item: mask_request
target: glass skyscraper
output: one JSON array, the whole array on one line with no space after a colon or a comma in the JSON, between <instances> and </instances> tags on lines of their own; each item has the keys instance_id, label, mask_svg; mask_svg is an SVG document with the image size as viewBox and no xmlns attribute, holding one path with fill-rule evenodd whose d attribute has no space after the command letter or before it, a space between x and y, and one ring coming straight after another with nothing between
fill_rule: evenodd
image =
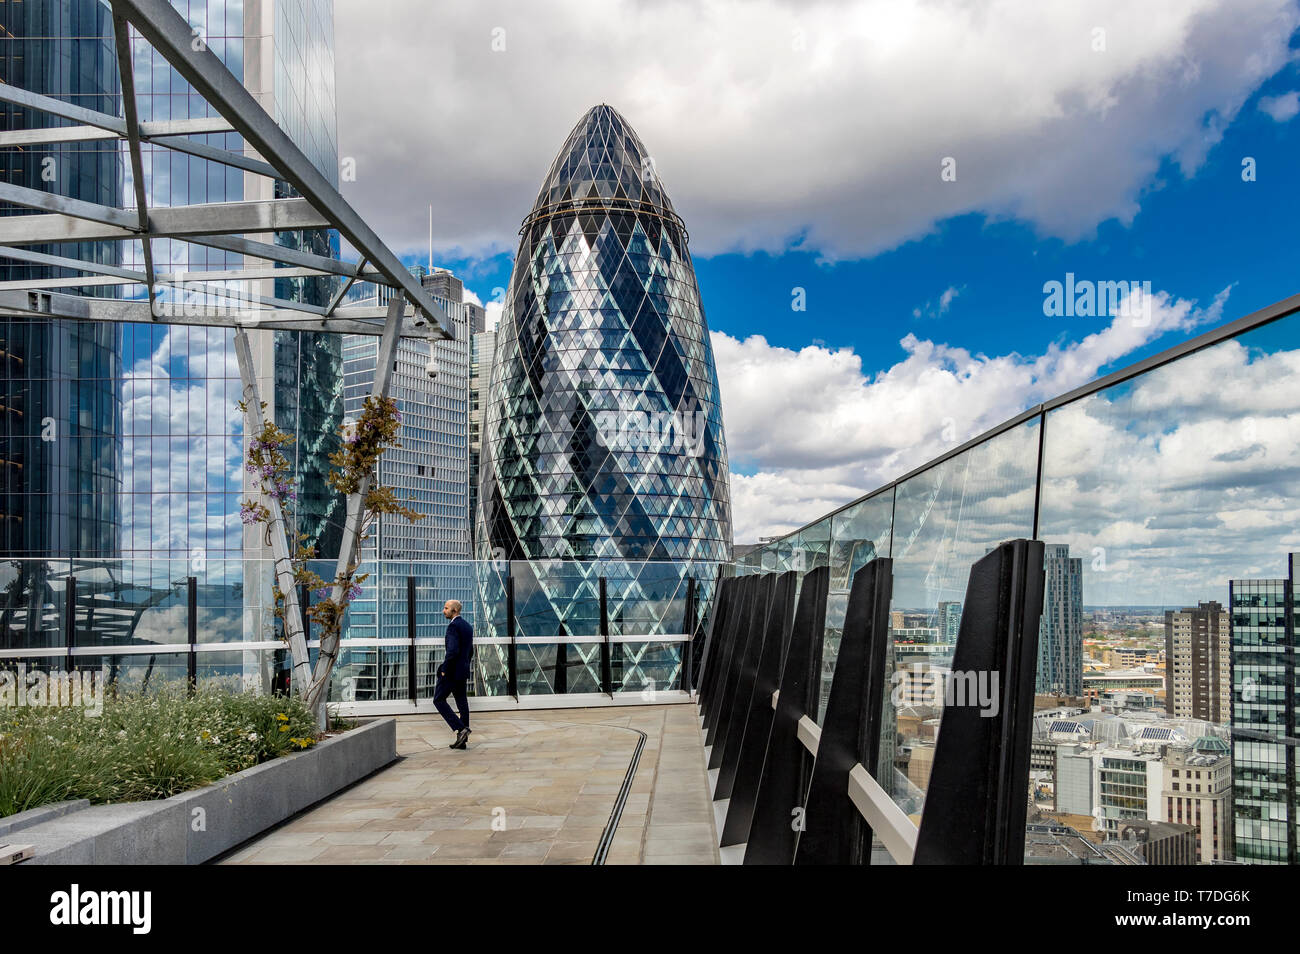
<instances>
[{"instance_id":1,"label":"glass skyscraper","mask_svg":"<svg viewBox=\"0 0 1300 954\"><path fill-rule=\"evenodd\" d=\"M1232 713L1232 755L1235 847L1237 861L1259 864L1294 864L1297 860L1296 805L1297 791L1295 747L1296 721L1295 638L1297 611L1294 595L1295 554L1288 555L1288 577L1281 579L1239 579L1230 581Z\"/></svg>"},{"instance_id":2,"label":"glass skyscraper","mask_svg":"<svg viewBox=\"0 0 1300 954\"><path fill-rule=\"evenodd\" d=\"M166 643L185 639L167 620L168 607L184 608L183 578L196 576L205 624L199 640L270 639L269 574L247 559L269 557L262 535L244 529L238 516L245 485L240 381L230 328L6 319L1 405L19 410L5 418L5 460L17 463L6 471L3 550L16 560L3 571L7 639L14 642L17 606L30 601L29 621L52 603L49 586L15 584L11 569L45 565L54 576L76 574L79 594L108 597L132 622L113 631L115 638ZM173 6L333 184L338 180L331 0L173 0ZM338 335L251 330L250 338L262 394L276 423L297 437L289 452L300 482L295 527L326 556L338 553L343 501L324 483L343 414L342 345ZM122 110L111 6L105 0L4 0L0 5L0 80L117 116ZM147 142L142 147L146 199L153 207L290 196L288 184ZM54 146L58 179L42 180L39 155L3 150L6 181L114 206L135 204L131 169L122 145L98 143ZM133 70L141 121L191 118L216 114L147 42L132 34ZM159 274L256 267L265 263L202 243L160 239L152 243ZM332 277L249 281L241 293L325 303L335 284ZM66 247L51 251L144 269L140 242L103 243L93 256ZM325 231L282 233L263 239L337 257L337 236ZM266 674L267 654L208 654L213 664ZM5 109L10 128L62 124L46 115ZM193 136L208 145L246 153L242 137L232 132ZM87 639L110 621L111 613L87 607ZM41 617L18 640L38 644L47 625ZM5 265L5 278L38 277L33 266ZM109 286L98 293L146 295L142 286ZM164 300L184 293L159 286ZM42 441L43 428L60 439Z\"/></svg>"},{"instance_id":3,"label":"glass skyscraper","mask_svg":"<svg viewBox=\"0 0 1300 954\"><path fill-rule=\"evenodd\" d=\"M610 617L618 617L622 603L678 596L687 574L711 584L715 564L730 559L732 540L727 458L716 370L683 221L673 209L648 150L626 120L611 107L600 104L580 119L557 154L527 217L499 327L484 423L475 547L480 560L512 561L517 591L527 591L528 616L538 632L592 630L596 576L610 579ZM661 623L680 633L681 621Z\"/></svg>"},{"instance_id":4,"label":"glass skyscraper","mask_svg":"<svg viewBox=\"0 0 1300 954\"><path fill-rule=\"evenodd\" d=\"M27 318L0 318L0 554L9 555L117 556L120 545L122 471L122 328L114 325ZM0 80L97 111L118 112L120 88L110 6L97 0L50 0L40 3L0 0ZM101 142L73 142L28 149L0 148L0 175L5 182L99 204L118 205L124 184L124 156ZM117 265L121 262L119 243L81 243L36 247L31 250ZM73 271L42 265L13 262L0 264L0 281L73 276ZM4 103L0 107L3 129L16 130L50 125L48 116ZM27 210L6 210L6 214L34 214ZM41 578L40 566L27 567Z\"/></svg>"}]
</instances>

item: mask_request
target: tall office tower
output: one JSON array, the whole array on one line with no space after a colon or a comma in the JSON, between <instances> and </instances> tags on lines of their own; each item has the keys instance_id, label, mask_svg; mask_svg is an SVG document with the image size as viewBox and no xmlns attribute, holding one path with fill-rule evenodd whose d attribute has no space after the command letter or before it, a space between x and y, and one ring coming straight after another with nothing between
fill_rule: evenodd
<instances>
[{"instance_id":1,"label":"tall office tower","mask_svg":"<svg viewBox=\"0 0 1300 954\"><path fill-rule=\"evenodd\" d=\"M1231 722L1230 684L1231 634L1229 615L1219 602L1200 602L1197 607L1165 611L1166 672L1166 711L1170 716L1194 718L1225 725Z\"/></svg>"},{"instance_id":2,"label":"tall office tower","mask_svg":"<svg viewBox=\"0 0 1300 954\"><path fill-rule=\"evenodd\" d=\"M9 362L0 405L24 407L23 453L73 454L69 481L42 464L6 495L4 511L52 528L5 541L35 557L122 557L103 572L122 577L111 599L122 606L171 594L177 578L198 575L205 627L258 640L271 635L270 576L248 558L269 556L262 534L244 529L238 516L245 485L243 420L236 407L242 393L230 329L151 324L88 327L55 321L54 343L41 344L36 322L9 320L5 335L62 363L58 371L41 361ZM333 185L338 177L334 97L332 0L172 0L195 31L195 39L220 58ZM291 457L299 484L294 532L303 532L327 556L338 551L343 500L324 483L342 414L341 343L335 335L255 330L249 333L261 390L274 422L297 437ZM116 115L122 111L110 6L100 0L9 1L0 5L6 71L24 65L24 87ZM264 199L290 194L287 184L153 143L142 145L145 196L151 206ZM131 36L137 107L141 121L197 118L214 112L145 40ZM134 186L120 152L68 148L55 164L68 163L57 180L22 183L114 205L134 205ZM153 260L160 274L256 266L264 262L193 239L152 241ZM326 303L334 279L267 279L249 283L240 293ZM323 231L266 234L264 240L336 256L337 237ZM143 613L116 639L170 642L173 628L156 613ZM53 433L83 440L76 448L34 449L47 417ZM122 265L142 272L143 251L139 241L110 246ZM200 143L247 152L237 133L193 136ZM260 666L264 678L270 652L245 654L242 670ZM49 116L6 114L16 125L52 125ZM108 614L95 610L93 638L107 638ZM160 285L163 300L179 300L195 289ZM49 392L48 413L34 414L42 391ZM145 296L141 286L125 286L127 295ZM24 170L7 155L7 169Z\"/></svg>"},{"instance_id":3,"label":"tall office tower","mask_svg":"<svg viewBox=\"0 0 1300 954\"><path fill-rule=\"evenodd\" d=\"M942 601L938 603L936 616L937 640L943 643L955 644L958 639L962 610L962 604L958 601Z\"/></svg>"},{"instance_id":4,"label":"tall office tower","mask_svg":"<svg viewBox=\"0 0 1300 954\"><path fill-rule=\"evenodd\" d=\"M0 318L0 556L116 557L120 544L122 473L122 327L113 324L25 318ZM0 0L0 81L98 111L116 113L121 97L110 6L95 0ZM71 142L34 147L0 149L0 181L103 205L118 205L124 184L123 154L93 142ZM47 581L60 570L37 561L23 563L18 586L8 588L9 623L20 627L39 618ZM120 264L120 244L108 242L27 247L32 252ZM15 260L0 260L0 280L74 276L72 269ZM9 132L51 125L44 113L0 103L0 126ZM15 590L36 604L14 603ZM7 208L4 214L36 214Z\"/></svg>"},{"instance_id":5,"label":"tall office tower","mask_svg":"<svg viewBox=\"0 0 1300 954\"><path fill-rule=\"evenodd\" d=\"M472 336L471 343L469 389L469 492L472 539L477 530L477 523L474 518L478 511L478 490L482 441L482 427L495 352L496 330L480 330Z\"/></svg>"},{"instance_id":6,"label":"tall office tower","mask_svg":"<svg viewBox=\"0 0 1300 954\"><path fill-rule=\"evenodd\" d=\"M416 522L399 515L379 515L362 546L362 571L371 574L349 612L346 634L349 638L404 638L407 634L407 578L414 580L418 592L416 629L422 637L440 633L442 598L473 592L469 505L469 389L471 329L483 325L483 308L464 299L461 281L442 269L429 275L422 265L411 269L447 316L454 338L433 343L437 374L429 377L430 345L425 340L401 339L389 394L396 399L401 417L396 446L380 456L378 475L404 505L424 516ZM351 698L359 702L408 697L407 650L366 647L349 649L344 663L349 673ZM345 413L355 420L372 388L379 340L373 336L346 335L343 342ZM423 651L417 656L416 690L419 697L430 696L436 676L433 654ZM386 304L392 293L385 287L378 296L373 283L358 283L349 291L348 302ZM473 619L473 606L466 606L466 617Z\"/></svg>"},{"instance_id":7,"label":"tall office tower","mask_svg":"<svg viewBox=\"0 0 1300 954\"><path fill-rule=\"evenodd\" d=\"M1297 860L1295 747L1288 743L1296 737L1294 661L1297 607L1294 599L1296 554L1288 554L1288 576L1283 579L1230 580L1229 607L1231 615L1232 743L1235 854L1237 861L1264 864L1295 864Z\"/></svg>"},{"instance_id":8,"label":"tall office tower","mask_svg":"<svg viewBox=\"0 0 1300 954\"><path fill-rule=\"evenodd\" d=\"M1069 545L1049 544L1045 546L1045 582L1044 605L1040 628L1038 665L1035 692L1079 696L1083 690L1082 661L1082 559L1069 557Z\"/></svg>"},{"instance_id":9,"label":"tall office tower","mask_svg":"<svg viewBox=\"0 0 1300 954\"><path fill-rule=\"evenodd\" d=\"M539 579L538 630L554 633L561 622L593 631L596 575L626 574L610 586L610 615L651 598L667 608L680 598L686 576L712 581L716 563L730 559L732 541L727 461L717 376L683 221L674 211L648 150L623 117L611 107L600 104L580 119L557 154L526 219L497 335L496 356L484 426L476 549L483 558L499 551ZM674 619L658 622L681 633L681 615Z\"/></svg>"},{"instance_id":10,"label":"tall office tower","mask_svg":"<svg viewBox=\"0 0 1300 954\"><path fill-rule=\"evenodd\" d=\"M414 523L399 515L380 515L362 549L365 557L387 560L468 560L471 556L469 522L469 387L471 327L481 323L482 307L463 301L461 281L442 269L429 276L421 265L411 269L437 304L446 311L455 338L434 342L432 354L437 366L437 377L429 377L430 345L425 340L403 339L398 344L396 369L389 394L397 399L402 419L397 438L400 446L384 452L379 463L379 480L395 489L398 499L424 516ZM345 411L350 419L358 416L373 384L378 343L375 336L345 335L344 340L345 374ZM386 304L391 292L386 287L377 299L372 283L358 283L348 301Z\"/></svg>"}]
</instances>

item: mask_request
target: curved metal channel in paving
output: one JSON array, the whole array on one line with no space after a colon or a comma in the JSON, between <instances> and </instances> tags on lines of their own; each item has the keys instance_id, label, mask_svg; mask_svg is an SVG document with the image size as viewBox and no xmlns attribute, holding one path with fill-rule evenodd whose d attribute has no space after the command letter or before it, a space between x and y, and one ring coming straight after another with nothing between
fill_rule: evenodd
<instances>
[{"instance_id":1,"label":"curved metal channel in paving","mask_svg":"<svg viewBox=\"0 0 1300 954\"><path fill-rule=\"evenodd\" d=\"M320 863L439 864L591 864L599 848L605 849L605 864L719 863L703 749L694 705L666 705L607 709L583 709L473 714L469 750L448 750L451 734L439 718L398 717L398 762L227 855L220 864ZM603 846L601 840L622 792L623 803L612 838ZM629 786L623 787L641 733L646 737Z\"/></svg>"}]
</instances>

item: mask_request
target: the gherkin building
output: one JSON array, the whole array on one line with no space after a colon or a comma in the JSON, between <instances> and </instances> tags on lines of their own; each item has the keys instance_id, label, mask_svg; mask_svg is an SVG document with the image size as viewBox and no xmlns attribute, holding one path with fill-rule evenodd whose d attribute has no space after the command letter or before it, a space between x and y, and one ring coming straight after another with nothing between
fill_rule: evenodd
<instances>
[{"instance_id":1,"label":"the gherkin building","mask_svg":"<svg viewBox=\"0 0 1300 954\"><path fill-rule=\"evenodd\" d=\"M558 623L568 635L591 630L596 617L596 580L606 576L611 628L681 634L684 580L695 578L702 608L719 564L731 557L731 519L727 458L717 376L684 224L669 200L650 153L625 119L607 104L592 108L572 130L550 167L531 212L527 215L496 339L496 352L484 417L476 543L480 560L511 561L520 627L547 637Z\"/></svg>"}]
</instances>

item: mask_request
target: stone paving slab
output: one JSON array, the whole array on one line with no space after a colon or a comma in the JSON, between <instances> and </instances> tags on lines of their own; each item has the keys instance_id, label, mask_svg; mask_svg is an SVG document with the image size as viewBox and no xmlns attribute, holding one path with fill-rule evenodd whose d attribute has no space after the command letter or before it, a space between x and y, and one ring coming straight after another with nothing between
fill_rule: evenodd
<instances>
[{"instance_id":1,"label":"stone paving slab","mask_svg":"<svg viewBox=\"0 0 1300 954\"><path fill-rule=\"evenodd\" d=\"M591 864L638 740L634 728L647 736L606 864L718 864L717 842L696 707L689 704L613 709L576 709L474 714L468 750L450 750L451 733L439 717L398 717L398 762L224 857L222 864Z\"/></svg>"}]
</instances>

